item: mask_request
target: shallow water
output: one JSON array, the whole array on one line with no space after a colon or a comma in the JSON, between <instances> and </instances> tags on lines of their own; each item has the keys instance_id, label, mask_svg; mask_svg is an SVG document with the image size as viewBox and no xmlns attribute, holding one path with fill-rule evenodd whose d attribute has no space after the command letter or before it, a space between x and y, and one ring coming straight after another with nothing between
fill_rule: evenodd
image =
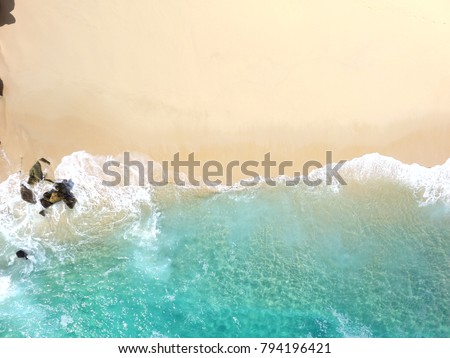
<instances>
[{"instance_id":1,"label":"shallow water","mask_svg":"<svg viewBox=\"0 0 450 358\"><path fill-rule=\"evenodd\" d=\"M13 175L0 185L0 337L446 337L450 336L450 207L449 203L450 163L430 169L402 164L390 158L372 155L350 161L344 169L347 186L291 187L286 186L224 189L213 192L193 188L105 187L101 185L99 164L103 160L82 152L66 157L55 173L60 177L72 177L76 185L74 192L79 202L73 211L55 205L44 218L37 214L38 209L21 201L17 189L22 177ZM21 247L31 253L29 261L16 259L13 254Z\"/></svg>"}]
</instances>

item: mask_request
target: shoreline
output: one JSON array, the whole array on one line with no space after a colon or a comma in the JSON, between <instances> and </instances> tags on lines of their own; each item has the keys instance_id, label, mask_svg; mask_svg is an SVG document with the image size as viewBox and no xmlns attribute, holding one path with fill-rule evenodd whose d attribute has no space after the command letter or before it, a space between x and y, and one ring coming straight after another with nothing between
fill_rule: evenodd
<instances>
[{"instance_id":1,"label":"shoreline","mask_svg":"<svg viewBox=\"0 0 450 358\"><path fill-rule=\"evenodd\" d=\"M255 188L262 185L270 187L281 186L293 187L298 186L327 186L338 187L361 181L385 178L417 188L431 187L435 190L448 190L444 179L450 175L449 169L450 157L442 163L427 167L417 163L405 163L393 157L383 155L377 152L369 153L347 160L333 160L331 151L326 153L327 158L323 162L312 160L305 162L305 166L295 166L295 162L278 161L269 155L257 160L235 160L231 162L202 161L194 155L186 158L179 156L160 162L139 152L126 152L115 155L97 155L81 150L63 157L60 162L52 162L46 169L46 178L57 181L76 178L79 184L85 181L84 176L91 176L101 181L103 187L149 187L158 188L166 186L173 186L211 190L215 192L235 188ZM30 167L14 171L0 177L0 184L11 179L26 181ZM0 165L5 163L0 160Z\"/></svg>"},{"instance_id":2,"label":"shoreline","mask_svg":"<svg viewBox=\"0 0 450 358\"><path fill-rule=\"evenodd\" d=\"M180 153L180 160L187 160L189 154L194 153L195 159L203 163L210 161L218 161L225 167L228 163L237 160L241 163L248 160L262 161L266 153L270 152L271 158L279 163L283 161L292 161L293 165L287 168L285 174L292 177L307 161L318 161L324 165L327 151L332 150L333 163L342 160L351 160L367 154L376 153L398 160L405 164L417 164L427 167L444 164L450 157L450 125L441 122L431 125L431 121L407 134L383 143L374 143L366 144L359 141L346 141L346 143L338 143L339 132L333 132L334 138L326 143L310 143L303 145L297 142L294 130L282 136L273 137L278 128L264 130L260 129L253 129L251 144L243 143L248 137L242 133L229 134L227 138L216 138L206 135L188 136L182 141L178 138L169 139L170 133L164 135L155 135L155 140L148 147L145 134L134 133L135 141L133 145L125 144L132 138L126 138L110 145L107 138L100 142L87 138L82 138L81 134L90 130L86 128L78 128L79 138L78 142L64 143L64 138L56 138L54 133L45 134L31 121L26 129L13 124L3 133L0 146L10 163L0 162L0 179L4 180L8 174L21 170L26 173L38 158L44 157L50 160L54 169L60 163L63 157L78 151L85 151L92 155L120 157L127 151L159 163L173 160L175 153ZM361 138L377 138L383 134L383 130L378 128L379 136L374 136L369 133L359 130ZM237 181L246 177L237 175L232 180ZM256 171L261 175L265 174L260 166ZM40 133L37 138L29 133ZM341 132L348 132L349 125ZM212 132L212 130L207 130L202 133ZM267 142L263 138L271 138ZM297 127L297 133L302 132ZM226 143L228 138L231 145ZM220 130L214 130L220 134Z\"/></svg>"}]
</instances>

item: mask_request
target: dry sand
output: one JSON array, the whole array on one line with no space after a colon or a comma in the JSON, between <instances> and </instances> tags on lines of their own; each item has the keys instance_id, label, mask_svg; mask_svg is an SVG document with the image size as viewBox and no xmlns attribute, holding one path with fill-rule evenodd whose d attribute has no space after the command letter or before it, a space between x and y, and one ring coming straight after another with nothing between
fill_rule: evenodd
<instances>
[{"instance_id":1,"label":"dry sand","mask_svg":"<svg viewBox=\"0 0 450 358\"><path fill-rule=\"evenodd\" d=\"M157 160L170 159L179 150L184 156L193 151L202 160L262 159L269 150L277 160L293 160L298 164L310 159L324 160L326 150L333 150L335 160L352 158L372 151L394 157L407 163L417 162L429 166L442 163L450 156L450 4L447 0L398 0L394 2L385 0L297 1L187 1L45 0L37 1L17 0L13 12L16 23L0 27L0 76L4 82L4 97L0 99L0 139L12 165L0 167L0 177L19 169L21 156L26 168L42 155L57 163L63 156L78 150L85 150L93 154L116 154L126 150L141 152Z\"/></svg>"}]
</instances>

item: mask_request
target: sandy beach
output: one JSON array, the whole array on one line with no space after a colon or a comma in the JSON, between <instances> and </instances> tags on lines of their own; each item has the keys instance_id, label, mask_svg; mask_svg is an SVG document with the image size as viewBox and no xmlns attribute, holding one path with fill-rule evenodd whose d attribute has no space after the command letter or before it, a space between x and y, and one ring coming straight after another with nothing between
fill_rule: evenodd
<instances>
[{"instance_id":1,"label":"sandy beach","mask_svg":"<svg viewBox=\"0 0 450 358\"><path fill-rule=\"evenodd\" d=\"M0 100L0 140L11 164L2 163L1 178L20 169L21 162L25 170L38 158L44 156L56 164L64 156L81 149L94 154L116 154L126 151L140 152L156 160L170 160L177 151L184 157L192 151L199 160L262 160L264 153L270 152L276 160L292 160L299 164L311 159L324 160L326 150L332 150L334 160L349 159L368 153L377 152L406 162L431 166L445 162L450 152L450 47L450 6L448 1L433 0L425 2L400 0L393 5L390 1L318 1L312 2L272 1L214 1L160 2L137 0L132 3L112 1L55 1L26 2L18 0L12 13L16 23L0 27L0 76L4 83L4 95Z\"/></svg>"}]
</instances>

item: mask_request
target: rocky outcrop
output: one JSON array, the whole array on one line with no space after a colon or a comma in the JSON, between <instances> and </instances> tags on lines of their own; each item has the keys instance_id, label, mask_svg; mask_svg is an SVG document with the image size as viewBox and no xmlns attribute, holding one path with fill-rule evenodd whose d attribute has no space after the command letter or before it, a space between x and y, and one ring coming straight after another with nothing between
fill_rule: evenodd
<instances>
[{"instance_id":1,"label":"rocky outcrop","mask_svg":"<svg viewBox=\"0 0 450 358\"><path fill-rule=\"evenodd\" d=\"M45 178L45 176L43 172L41 162L50 166L50 162L44 158L41 158L33 165L29 172L28 185L22 183L20 189L22 199L27 202L33 204L37 203L33 189L27 185L33 186L43 180L45 180L54 184L52 189L44 193L39 200L40 203L44 209L39 212L40 215L45 216L45 210L56 203L62 201L71 209L73 209L77 201L71 190L73 189L74 184L71 179L64 179L60 181L53 181Z\"/></svg>"},{"instance_id":2,"label":"rocky outcrop","mask_svg":"<svg viewBox=\"0 0 450 358\"><path fill-rule=\"evenodd\" d=\"M50 165L50 162L44 158L41 158L33 165L29 172L29 175L28 184L33 185L39 182L44 179L44 174L43 174L41 162Z\"/></svg>"},{"instance_id":3,"label":"rocky outcrop","mask_svg":"<svg viewBox=\"0 0 450 358\"><path fill-rule=\"evenodd\" d=\"M21 198L25 201L32 204L36 204L37 203L35 195L33 191L28 187L24 184L22 183L20 188Z\"/></svg>"},{"instance_id":4,"label":"rocky outcrop","mask_svg":"<svg viewBox=\"0 0 450 358\"><path fill-rule=\"evenodd\" d=\"M45 208L47 208L60 201L64 201L65 204L71 209L73 208L77 201L71 191L74 185L73 181L69 179L70 180L65 180L58 182L56 182L53 189L44 193L42 198L40 200L41 205Z\"/></svg>"},{"instance_id":5,"label":"rocky outcrop","mask_svg":"<svg viewBox=\"0 0 450 358\"><path fill-rule=\"evenodd\" d=\"M0 0L0 26L9 25L15 23L16 19L15 18L11 13L14 9L15 5L15 1L13 0Z\"/></svg>"}]
</instances>

